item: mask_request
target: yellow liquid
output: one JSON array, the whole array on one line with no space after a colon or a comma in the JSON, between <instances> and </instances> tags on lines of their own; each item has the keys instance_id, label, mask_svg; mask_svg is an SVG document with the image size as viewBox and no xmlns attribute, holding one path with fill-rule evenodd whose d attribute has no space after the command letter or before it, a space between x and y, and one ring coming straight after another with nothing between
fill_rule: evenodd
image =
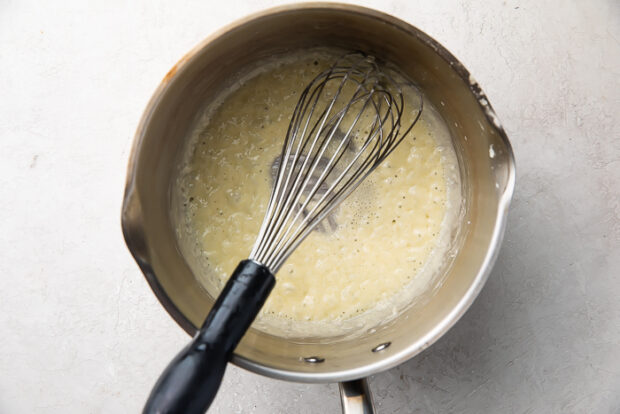
<instances>
[{"instance_id":1,"label":"yellow liquid","mask_svg":"<svg viewBox=\"0 0 620 414\"><path fill-rule=\"evenodd\" d=\"M388 319L436 284L435 270L446 252L459 198L457 162L446 131L441 132L439 118L426 108L424 115L404 141L332 215L337 227L336 231L313 231L290 257L276 275L277 283L254 326L278 335L337 335L374 325ZM336 57L327 51L315 51L262 65L262 71L253 73L225 94L205 115L190 138L184 168L177 181L175 201L184 221L178 233L182 246L191 244L190 252L201 264L193 269L197 277L212 295L217 295L240 260L247 258L253 246L265 213L272 186L271 165L280 152L292 112L303 88ZM406 115L403 124L411 120L417 106L411 103L412 112Z\"/></svg>"}]
</instances>

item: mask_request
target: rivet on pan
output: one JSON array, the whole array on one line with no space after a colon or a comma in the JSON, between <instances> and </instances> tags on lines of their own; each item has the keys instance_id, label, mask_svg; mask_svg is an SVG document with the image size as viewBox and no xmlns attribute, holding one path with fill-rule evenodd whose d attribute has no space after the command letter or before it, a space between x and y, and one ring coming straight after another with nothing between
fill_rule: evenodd
<instances>
[{"instance_id":1,"label":"rivet on pan","mask_svg":"<svg viewBox=\"0 0 620 414\"><path fill-rule=\"evenodd\" d=\"M321 363L325 361L325 359L317 356L312 356L310 357L304 357L302 358L304 362L311 363Z\"/></svg>"},{"instance_id":2,"label":"rivet on pan","mask_svg":"<svg viewBox=\"0 0 620 414\"><path fill-rule=\"evenodd\" d=\"M372 352L379 352L387 348L391 345L391 342L386 342L381 344L380 344L374 348L373 347Z\"/></svg>"}]
</instances>

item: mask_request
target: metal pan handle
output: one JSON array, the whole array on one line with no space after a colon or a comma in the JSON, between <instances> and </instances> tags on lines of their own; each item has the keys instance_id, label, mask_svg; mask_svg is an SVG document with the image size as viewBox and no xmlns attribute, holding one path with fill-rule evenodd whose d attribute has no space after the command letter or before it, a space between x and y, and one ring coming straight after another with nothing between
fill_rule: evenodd
<instances>
[{"instance_id":1,"label":"metal pan handle","mask_svg":"<svg viewBox=\"0 0 620 414\"><path fill-rule=\"evenodd\" d=\"M369 386L366 378L339 383L339 387L342 406L342 412L345 414L375 414L375 411Z\"/></svg>"}]
</instances>

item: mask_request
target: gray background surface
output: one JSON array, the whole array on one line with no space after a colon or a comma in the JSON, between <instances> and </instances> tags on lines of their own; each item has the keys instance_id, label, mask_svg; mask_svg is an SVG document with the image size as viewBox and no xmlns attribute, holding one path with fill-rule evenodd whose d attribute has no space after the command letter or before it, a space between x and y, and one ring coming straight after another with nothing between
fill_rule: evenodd
<instances>
[{"instance_id":1,"label":"gray background surface","mask_svg":"<svg viewBox=\"0 0 620 414\"><path fill-rule=\"evenodd\" d=\"M41 2L0 0L0 215L2 222L0 237L0 373L0 413L113 413L138 412L153 382L169 360L188 339L157 302L123 244L119 220L126 164L133 132L148 99L167 70L195 44L221 26L278 1L88 1ZM518 173L515 196L501 253L486 287L467 314L446 336L413 360L371 378L379 413L620 413L620 59L620 1L369 1L359 2L389 12L423 29L455 54L483 86L514 146ZM336 386L295 384L264 378L231 366L212 410L216 413L335 413L340 410Z\"/></svg>"}]
</instances>

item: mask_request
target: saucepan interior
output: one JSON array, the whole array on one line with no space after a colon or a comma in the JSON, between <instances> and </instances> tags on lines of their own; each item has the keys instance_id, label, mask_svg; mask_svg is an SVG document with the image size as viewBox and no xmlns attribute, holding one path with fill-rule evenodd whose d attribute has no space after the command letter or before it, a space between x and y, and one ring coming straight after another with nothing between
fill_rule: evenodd
<instances>
[{"instance_id":1,"label":"saucepan interior","mask_svg":"<svg viewBox=\"0 0 620 414\"><path fill-rule=\"evenodd\" d=\"M130 164L123 214L123 229L127 243L157 296L176 321L190 334L200 325L213 303L213 298L199 285L179 247L171 212L171 187L187 135L205 106L244 69L267 57L305 48L327 46L363 51L393 63L418 84L448 125L460 163L463 201L461 225L454 241L455 255L446 267L443 282L422 306L413 306L391 322L350 340L291 340L251 329L236 350L233 362L256 372L279 378L310 382L330 382L359 378L399 364L429 346L455 323L473 301L485 282L501 241L506 211L514 183L514 165L509 143L482 91L456 59L432 39L406 23L372 10L335 4L310 4L278 8L256 15L237 23L199 45L178 63L166 77L152 99L139 126Z\"/></svg>"}]
</instances>

